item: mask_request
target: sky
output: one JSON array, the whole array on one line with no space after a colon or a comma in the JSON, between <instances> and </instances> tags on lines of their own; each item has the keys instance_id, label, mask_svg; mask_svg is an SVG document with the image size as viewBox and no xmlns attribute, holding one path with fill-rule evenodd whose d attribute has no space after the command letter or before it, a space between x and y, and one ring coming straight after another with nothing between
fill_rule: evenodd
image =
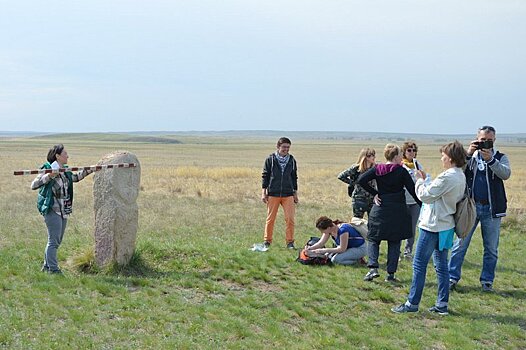
<instances>
[{"instance_id":1,"label":"sky","mask_svg":"<svg viewBox=\"0 0 526 350\"><path fill-rule=\"evenodd\" d=\"M300 131L366 131L444 134L470 133L485 124L496 126L497 132L526 133L526 1L520 0L329 0L260 0L168 0L12 1L0 0L0 131L82 132L269 130Z\"/></svg>"}]
</instances>

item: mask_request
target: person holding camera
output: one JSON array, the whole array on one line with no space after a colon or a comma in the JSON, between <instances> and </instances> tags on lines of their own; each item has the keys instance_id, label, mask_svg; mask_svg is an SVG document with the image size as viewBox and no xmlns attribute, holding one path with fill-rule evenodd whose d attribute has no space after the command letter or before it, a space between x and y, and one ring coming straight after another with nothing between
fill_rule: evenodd
<instances>
[{"instance_id":1,"label":"person holding camera","mask_svg":"<svg viewBox=\"0 0 526 350\"><path fill-rule=\"evenodd\" d=\"M466 184L465 177L462 168L466 162L466 151L460 142L455 141L440 147L442 165L444 170L433 181L426 181L427 175L423 170L415 170L415 190L418 197L423 203L419 224L419 237L417 243L416 251L413 261L413 275L410 290L406 302L390 310L396 313L405 313L418 311L425 285L427 268L429 261L432 256L437 276L437 297L435 305L430 308L430 312L442 315L448 315L449 292L448 287L449 276L448 267L448 254L453 242L455 226L454 215L456 211L456 205L463 197Z\"/></svg>"},{"instance_id":2,"label":"person holding camera","mask_svg":"<svg viewBox=\"0 0 526 350\"><path fill-rule=\"evenodd\" d=\"M496 132L493 126L484 126L478 129L477 140L472 141L467 151L468 156L465 172L469 195L473 198L476 204L477 218L474 226L469 234L463 239L456 239L453 246L449 268L450 278L449 289L454 290L461 277L461 268L474 231L480 221L484 249L482 270L480 277L480 281L483 291L492 292L497 262L501 220L506 214L507 200L503 181L509 179L511 172L510 163L508 157L494 148Z\"/></svg>"}]
</instances>

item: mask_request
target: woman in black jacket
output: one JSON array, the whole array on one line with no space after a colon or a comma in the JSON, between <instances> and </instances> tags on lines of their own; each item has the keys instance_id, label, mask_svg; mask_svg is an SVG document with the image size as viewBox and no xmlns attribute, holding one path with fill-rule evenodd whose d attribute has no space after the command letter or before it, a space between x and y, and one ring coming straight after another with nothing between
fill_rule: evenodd
<instances>
[{"instance_id":1,"label":"woman in black jacket","mask_svg":"<svg viewBox=\"0 0 526 350\"><path fill-rule=\"evenodd\" d=\"M386 281L393 282L398 281L395 277L400 253L401 240L410 238L411 232L411 217L407 209L404 188L408 191L420 206L422 202L417 198L413 180L406 170L401 166L402 158L401 150L397 145L387 144L384 150L384 155L387 161L385 164L378 164L361 175L358 179L357 183L374 196L374 204L369 217L368 226L369 232L368 237L369 271L364 278L367 282L379 277L378 268L378 260L380 244L382 240L388 241L387 276ZM376 180L378 191L370 186L369 181Z\"/></svg>"}]
</instances>

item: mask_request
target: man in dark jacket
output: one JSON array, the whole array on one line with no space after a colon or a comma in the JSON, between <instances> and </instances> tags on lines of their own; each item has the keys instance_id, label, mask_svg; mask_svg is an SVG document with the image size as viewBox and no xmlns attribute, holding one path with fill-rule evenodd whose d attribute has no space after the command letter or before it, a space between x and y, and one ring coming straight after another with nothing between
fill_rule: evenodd
<instances>
[{"instance_id":1,"label":"man in dark jacket","mask_svg":"<svg viewBox=\"0 0 526 350\"><path fill-rule=\"evenodd\" d=\"M267 206L267 215L264 236L264 243L265 247L269 247L272 242L274 224L280 204L284 210L286 226L286 238L287 248L291 249L295 249L294 245L295 205L298 201L297 188L297 165L293 156L289 154L291 143L290 139L283 137L278 140L276 152L270 155L265 161L262 173L262 194L261 199Z\"/></svg>"},{"instance_id":2,"label":"man in dark jacket","mask_svg":"<svg viewBox=\"0 0 526 350\"><path fill-rule=\"evenodd\" d=\"M477 212L477 219L471 232L462 240L458 239L454 243L449 266L450 278L450 290L454 290L461 277L461 268L473 234L480 221L484 248L483 263L480 279L482 290L489 292L493 291L493 284L498 256L498 248L500 232L501 218L506 215L507 201L503 180L507 180L512 175L509 160L506 155L494 149L493 144L495 140L495 129L490 126L483 126L478 130L477 139L471 143L467 152L468 156L467 166L465 170L466 180L470 195L475 200Z\"/></svg>"}]
</instances>

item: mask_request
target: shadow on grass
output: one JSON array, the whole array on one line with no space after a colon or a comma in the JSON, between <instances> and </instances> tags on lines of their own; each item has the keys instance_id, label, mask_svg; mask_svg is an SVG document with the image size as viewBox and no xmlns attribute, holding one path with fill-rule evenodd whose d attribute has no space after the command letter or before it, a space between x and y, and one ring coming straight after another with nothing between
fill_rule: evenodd
<instances>
[{"instance_id":1,"label":"shadow on grass","mask_svg":"<svg viewBox=\"0 0 526 350\"><path fill-rule=\"evenodd\" d=\"M109 266L102 268L95 265L93 250L90 249L82 254L72 259L72 265L78 272L86 274L106 276L119 276L128 277L151 278L156 279L174 275L174 271L162 271L153 267L147 263L140 252L136 250L133 255L128 264L122 265L115 263Z\"/></svg>"},{"instance_id":2,"label":"shadow on grass","mask_svg":"<svg viewBox=\"0 0 526 350\"><path fill-rule=\"evenodd\" d=\"M452 293L457 293L462 295L467 294L475 293L482 294L486 294L493 295L506 298L513 298L519 300L526 300L526 291L518 289L512 290L506 290L495 287L495 291L491 293L483 292L480 285L457 285L455 291ZM436 283L435 286L436 289Z\"/></svg>"},{"instance_id":3,"label":"shadow on grass","mask_svg":"<svg viewBox=\"0 0 526 350\"><path fill-rule=\"evenodd\" d=\"M523 330L526 330L526 317L520 317L505 315L486 314L476 313L462 313L462 316L474 320L481 320L486 321L491 320L492 323L499 324L512 324L517 326Z\"/></svg>"},{"instance_id":4,"label":"shadow on grass","mask_svg":"<svg viewBox=\"0 0 526 350\"><path fill-rule=\"evenodd\" d=\"M513 268L506 267L507 266L497 265L496 271L509 272L516 273L522 275L526 275L526 270L522 270ZM482 269L482 264L478 263L471 262L467 260L465 260L462 266L463 270L464 269L468 268L469 269L481 271ZM482 261L482 257L481 256L480 261Z\"/></svg>"}]
</instances>

